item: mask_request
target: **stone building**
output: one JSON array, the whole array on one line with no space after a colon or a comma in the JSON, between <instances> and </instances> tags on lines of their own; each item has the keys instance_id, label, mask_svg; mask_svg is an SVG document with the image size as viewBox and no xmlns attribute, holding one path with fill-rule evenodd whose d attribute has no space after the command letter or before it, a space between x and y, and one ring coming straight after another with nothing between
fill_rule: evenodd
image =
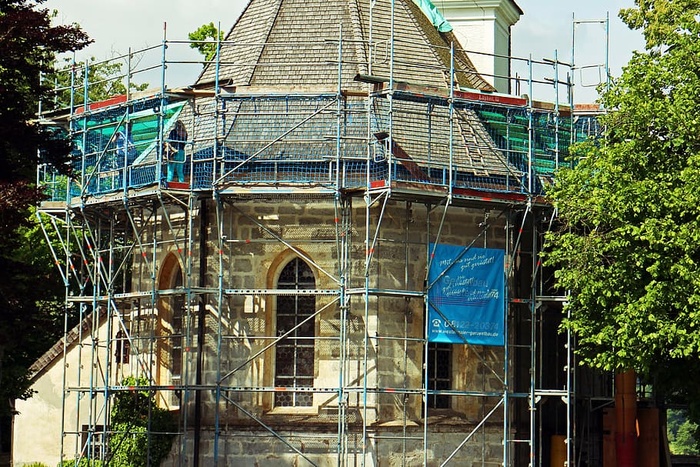
<instances>
[{"instance_id":1,"label":"stone building","mask_svg":"<svg viewBox=\"0 0 700 467\"><path fill-rule=\"evenodd\" d=\"M44 166L40 176L54 197L40 208L46 229L55 228L68 255L56 255L67 283L67 309L100 324L86 327L65 345L62 415L53 457L109 459L110 409L114 394L134 389L121 384L125 376L145 377L157 403L175 416L178 428L166 465L467 465L527 465L535 458L548 465L583 454L596 466L602 440L573 438L578 398L571 369L571 342L557 332L561 301L538 262L542 236L551 225L552 211L542 198L542 190L589 118L572 119L571 107L498 93L477 71L438 11L411 1L252 0L191 87L169 87L166 77L183 64L168 60L169 41L163 43L161 89L75 106L52 120L69 128L76 142L77 181L67 180ZM608 394L591 379L580 405ZM37 381L62 360L56 350L37 370ZM175 136L176 122L183 122L187 135ZM602 420L585 417L593 432ZM33 458L14 452L18 465Z\"/></svg>"}]
</instances>

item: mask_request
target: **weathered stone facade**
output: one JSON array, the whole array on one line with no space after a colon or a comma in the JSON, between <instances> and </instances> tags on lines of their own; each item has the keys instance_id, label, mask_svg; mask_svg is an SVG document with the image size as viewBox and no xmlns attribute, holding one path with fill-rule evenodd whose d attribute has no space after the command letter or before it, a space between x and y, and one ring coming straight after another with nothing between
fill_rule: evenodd
<instances>
[{"instance_id":1,"label":"weathered stone facade","mask_svg":"<svg viewBox=\"0 0 700 467\"><path fill-rule=\"evenodd\" d=\"M540 196L573 139L573 124L563 133L559 109L519 96L499 95L477 72L451 32L439 31L413 1L252 0L191 87L126 96L124 103L99 102L67 115L83 154L76 158L79 181L58 183L50 170L48 182L65 189L43 208L61 237L64 220L73 233L64 246L66 271L76 261L79 270L66 277L79 292L68 301L81 307L81 317L104 309L111 327L89 346L76 346L69 350L103 358L87 372L89 384L67 370L62 396L82 401L103 393L102 404L73 417L74 427L60 427L70 449L54 449L65 458L90 456L88 434L101 433L108 440L111 397L134 388L120 386L125 375L143 376L158 404L176 416L176 437L167 465L440 465L449 459L456 465L527 465L544 460L550 435L571 434L566 344L556 337L561 301L545 304L539 297L553 293L537 263L547 207ZM505 345L437 344L426 339L433 321L427 319L433 243L504 251L503 277L496 296L502 298ZM167 180L169 161L163 144L179 122L186 126L184 181ZM139 157L115 168L112 135L130 125ZM117 358L115 348L128 341L130 361ZM90 459L108 459L104 442Z\"/></svg>"},{"instance_id":2,"label":"weathered stone facade","mask_svg":"<svg viewBox=\"0 0 700 467\"><path fill-rule=\"evenodd\" d=\"M480 207L443 207L392 200L368 208L361 198L338 201L323 196L299 199L251 200L233 198L217 203L210 199L200 200L194 209L160 213L144 231L142 244L159 234L155 255L161 263L155 280L162 294L155 331L157 352L152 362L161 378L156 384L169 387L171 374L182 373L181 387L163 390L162 405L178 408L168 401L182 401L179 414L190 422L173 452L174 459L189 458L193 451L193 429L198 430L200 459L223 458L240 465L303 465L301 452L317 465L336 465L339 456L356 462L363 456L374 465L402 465L403 461L422 463L424 450L429 459L444 459L474 430L473 438L455 454L464 461L473 458L497 463L503 456L503 409L498 407L508 376L504 374L504 348L457 344L449 346L450 390L448 408L428 408L428 428L424 431L426 275L430 243L438 238L441 243L502 249L510 248L509 214ZM279 271L294 258L300 258L311 267L316 290L313 323L313 386L298 389L313 395L309 406L279 406L274 399L280 390L275 383L276 347L280 340L275 319ZM178 298L190 305L181 328L190 345L172 345L171 302ZM153 274L142 264L150 255L135 256L132 293L151 288ZM205 328L200 334L197 315L204 304ZM205 337L198 370L199 336ZM177 372L168 366L181 359L184 365ZM200 388L199 400L188 386ZM182 358L171 355L182 347ZM177 392L178 400L167 394Z\"/></svg>"},{"instance_id":3,"label":"weathered stone facade","mask_svg":"<svg viewBox=\"0 0 700 467\"><path fill-rule=\"evenodd\" d=\"M277 467L313 465L321 467L330 467L338 465L337 450L337 437L317 431L304 432L283 430L276 433L292 445L300 447L300 453L295 453L275 436L266 432L238 430L224 433L218 444L218 465L272 466ZM422 429L418 427L408 428L405 433L401 427L380 430L372 429L368 431L368 440L366 452L362 452L362 433L349 434L346 441L350 452L343 460L349 465L360 465L364 461L364 465L397 467L402 466L438 466L453 454L453 449L462 443L473 426L455 423L447 430L433 432L426 449L422 440ZM474 467L486 465L503 465L502 431L495 429L484 429L472 443L461 448L450 460L455 465ZM200 464L214 466L214 433L207 429L202 438L204 457ZM163 463L163 467L179 466L181 461L175 452ZM184 460L185 465L192 465L192 458ZM192 453L192 445L185 448Z\"/></svg>"}]
</instances>

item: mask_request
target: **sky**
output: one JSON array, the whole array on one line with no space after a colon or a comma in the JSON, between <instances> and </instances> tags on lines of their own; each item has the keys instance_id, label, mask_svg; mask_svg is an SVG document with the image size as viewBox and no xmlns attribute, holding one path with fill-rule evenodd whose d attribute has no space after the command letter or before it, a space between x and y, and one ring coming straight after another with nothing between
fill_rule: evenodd
<instances>
[{"instance_id":1,"label":"sky","mask_svg":"<svg viewBox=\"0 0 700 467\"><path fill-rule=\"evenodd\" d=\"M557 57L560 62L572 63L572 45L575 52L574 63L578 68L570 74L575 84L574 95L575 102L592 102L596 96L595 85L604 79L603 67L606 55L606 36L605 17L609 15L609 64L612 76L619 76L623 65L627 63L633 50L643 50L641 32L629 30L616 15L619 9L634 6L634 0L515 0L525 14L512 28L512 44L513 56L531 58L535 61ZM187 40L187 34L202 25L211 22L227 32L243 10L248 0L113 0L102 5L94 0L47 0L43 7L59 10L57 20L64 23L78 23L95 42L77 56L78 60L93 56L100 60L129 52L129 48L135 50L160 45L164 36L169 40ZM535 80L554 77L553 66L535 65L532 73ZM200 59L199 53L184 46L176 51L186 60ZM563 66L558 69L560 80L565 80L567 67ZM553 93L553 85L540 85L546 88L542 93ZM516 69L521 76L526 76L528 72L526 63L522 72ZM560 91L560 101L565 101L564 88ZM441 0L432 0L439 9ZM576 23L575 34L571 32Z\"/></svg>"},{"instance_id":2,"label":"sky","mask_svg":"<svg viewBox=\"0 0 700 467\"><path fill-rule=\"evenodd\" d=\"M634 50L644 51L644 41L640 31L631 31L618 17L619 9L635 7L633 0L585 0L581 1L559 0L515 0L525 14L512 28L512 56L530 58L535 61L557 58L560 62L573 63L577 68L570 73L574 83L574 102L593 102L597 96L595 85L605 80L604 68L599 66L606 63L606 36L609 41L608 63L612 77L619 77L623 66L627 64ZM548 67L549 77L554 78L552 68ZM560 67L560 73L566 73L566 67ZM607 35L605 25L606 17L608 18Z\"/></svg>"}]
</instances>

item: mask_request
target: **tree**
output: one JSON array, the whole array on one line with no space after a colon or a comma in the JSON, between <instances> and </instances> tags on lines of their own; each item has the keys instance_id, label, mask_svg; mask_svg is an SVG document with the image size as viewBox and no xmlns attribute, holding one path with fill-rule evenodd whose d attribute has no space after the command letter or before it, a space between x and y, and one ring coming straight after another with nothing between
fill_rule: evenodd
<instances>
[{"instance_id":1,"label":"tree","mask_svg":"<svg viewBox=\"0 0 700 467\"><path fill-rule=\"evenodd\" d=\"M34 183L38 155L66 172L70 143L58 133L52 131L36 122L35 115L39 100L50 96L50 89L41 83L40 74L50 72L56 53L84 48L90 41L77 25L63 26L51 26L51 15L47 9L38 8L43 1L5 0L0 3L0 119L0 402L0 416L8 416L10 408L6 401L29 396L28 367L45 349L45 343L38 344L36 338L46 333L47 326L54 325L44 306L53 288L36 286L42 280L46 264L39 265L26 255L21 246L30 229L30 210L42 197Z\"/></svg>"},{"instance_id":2,"label":"tree","mask_svg":"<svg viewBox=\"0 0 700 467\"><path fill-rule=\"evenodd\" d=\"M191 48L196 49L204 56L206 61L214 60L217 50L217 42L223 40L224 36L223 32L214 26L213 22L201 26L196 30L188 34L189 39L192 41L197 41L190 44Z\"/></svg>"},{"instance_id":3,"label":"tree","mask_svg":"<svg viewBox=\"0 0 700 467\"><path fill-rule=\"evenodd\" d=\"M668 437L670 450L673 454L696 455L700 453L696 439L697 437L698 425L688 420L685 411L670 409L667 413Z\"/></svg>"},{"instance_id":4,"label":"tree","mask_svg":"<svg viewBox=\"0 0 700 467\"><path fill-rule=\"evenodd\" d=\"M579 353L586 364L606 370L635 370L665 396L691 403L691 417L698 419L700 390L696 382L700 374L700 116L700 24L696 19L700 13L700 1L637 0L637 8L621 10L620 17L632 29L642 29L646 42L646 51L636 53L601 101L609 111L602 119L607 130L603 139L584 143L573 150L575 167L560 170L548 195L558 212L561 228L548 235L546 263L558 268L556 276L559 285L572 293L567 309L572 317L564 324L577 335Z\"/></svg>"},{"instance_id":5,"label":"tree","mask_svg":"<svg viewBox=\"0 0 700 467\"><path fill-rule=\"evenodd\" d=\"M52 105L61 109L72 105L80 105L84 103L85 98L86 68L87 70L87 95L89 102L96 102L113 96L126 94L127 90L124 81L124 63L110 60L98 61L94 56L82 62L72 63L70 59L64 59L61 66L55 66L56 70L45 76L44 81L55 89L52 98ZM130 91L142 91L148 88L149 84L129 82Z\"/></svg>"}]
</instances>

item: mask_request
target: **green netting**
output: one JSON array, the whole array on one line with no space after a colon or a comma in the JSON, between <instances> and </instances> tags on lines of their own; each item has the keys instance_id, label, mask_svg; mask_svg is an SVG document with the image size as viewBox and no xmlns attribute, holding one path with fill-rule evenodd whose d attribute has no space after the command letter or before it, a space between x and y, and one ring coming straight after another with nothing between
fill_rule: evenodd
<instances>
[{"instance_id":1,"label":"green netting","mask_svg":"<svg viewBox=\"0 0 700 467\"><path fill-rule=\"evenodd\" d=\"M489 106L475 109L483 122L492 138L499 148L514 156L520 154L520 162L512 156L510 160L524 168L528 162L528 154L532 153L532 165L539 174L551 175L557 167L557 154L560 163L568 152L571 136L571 119L561 117L556 121L552 113L540 112L533 112L531 116L524 109L513 109L493 107ZM528 129L532 125L532 138Z\"/></svg>"},{"instance_id":2,"label":"green netting","mask_svg":"<svg viewBox=\"0 0 700 467\"><path fill-rule=\"evenodd\" d=\"M111 111L101 113L97 112L77 121L76 125L78 130L75 134L75 142L80 151L86 156L93 154L98 154L109 150L109 146L114 144L114 138L119 132L126 133L126 121L127 113L117 114ZM156 109L148 108L128 115L129 123L129 139L135 149L134 163L139 163L151 152L158 142L159 130L159 115ZM163 125L166 129L173 125L184 105L183 101L166 105L163 111Z\"/></svg>"}]
</instances>

